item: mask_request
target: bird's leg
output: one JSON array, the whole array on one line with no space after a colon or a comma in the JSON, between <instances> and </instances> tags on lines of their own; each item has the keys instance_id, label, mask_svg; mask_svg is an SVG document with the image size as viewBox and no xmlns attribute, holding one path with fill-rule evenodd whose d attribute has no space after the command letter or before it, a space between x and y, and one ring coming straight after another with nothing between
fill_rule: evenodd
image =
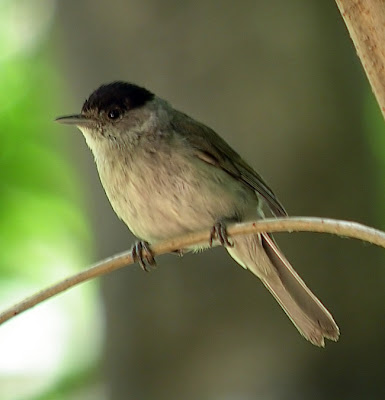
<instances>
[{"instance_id":1,"label":"bird's leg","mask_svg":"<svg viewBox=\"0 0 385 400\"><path fill-rule=\"evenodd\" d=\"M216 222L211 229L209 243L210 247L212 247L213 241L217 239L219 241L222 246L229 247L233 247L234 245L228 238L226 223L224 220L219 220L221 221Z\"/></svg>"},{"instance_id":2,"label":"bird's leg","mask_svg":"<svg viewBox=\"0 0 385 400\"><path fill-rule=\"evenodd\" d=\"M135 262L139 262L139 263L141 267L144 271L149 272L149 270L148 265L156 268L156 264L152 251L151 251L149 243L145 241L139 241L134 244L134 245L132 249L132 257L134 261Z\"/></svg>"}]
</instances>

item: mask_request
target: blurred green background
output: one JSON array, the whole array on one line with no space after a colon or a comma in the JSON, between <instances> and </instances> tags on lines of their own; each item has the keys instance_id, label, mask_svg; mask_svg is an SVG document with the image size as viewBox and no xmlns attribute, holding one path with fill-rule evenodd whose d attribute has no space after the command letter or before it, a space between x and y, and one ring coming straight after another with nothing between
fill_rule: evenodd
<instances>
[{"instance_id":1,"label":"blurred green background","mask_svg":"<svg viewBox=\"0 0 385 400\"><path fill-rule=\"evenodd\" d=\"M320 216L353 220L384 229L385 171L385 126L334 1L222 1L186 0L104 1L0 0L0 303L1 309L95 261L130 247L134 239L114 214L101 188L93 160L79 131L53 124L55 116L78 112L85 98L100 84L119 79L144 85L182 110L215 129L266 178L291 215ZM385 399L383 379L385 372L385 258L383 250L355 241L328 236L302 233L275 236L296 269L334 315L342 334L340 342L318 349L305 342L258 280L237 266L221 248L182 258L167 256L158 259L159 269L145 275L137 265L75 288L0 326L0 400L38 400L209 399L217 400L282 399Z\"/></svg>"}]
</instances>

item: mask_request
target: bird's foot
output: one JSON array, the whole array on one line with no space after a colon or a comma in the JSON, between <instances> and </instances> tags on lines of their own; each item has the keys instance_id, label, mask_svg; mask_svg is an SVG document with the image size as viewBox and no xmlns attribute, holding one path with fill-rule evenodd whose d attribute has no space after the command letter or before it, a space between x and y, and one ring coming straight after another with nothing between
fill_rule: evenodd
<instances>
[{"instance_id":1,"label":"bird's foot","mask_svg":"<svg viewBox=\"0 0 385 400\"><path fill-rule=\"evenodd\" d=\"M213 241L217 239L220 243L222 246L229 247L233 247L234 245L229 239L228 237L227 230L225 222L221 221L217 221L211 229L209 243L210 247L212 247Z\"/></svg>"},{"instance_id":2,"label":"bird's foot","mask_svg":"<svg viewBox=\"0 0 385 400\"><path fill-rule=\"evenodd\" d=\"M136 242L132 249L132 257L134 261L139 263L141 267L144 271L148 272L150 271L149 266L154 267L156 267L156 262L153 255L152 251L151 251L149 243L145 241L139 241L137 242Z\"/></svg>"},{"instance_id":3,"label":"bird's foot","mask_svg":"<svg viewBox=\"0 0 385 400\"><path fill-rule=\"evenodd\" d=\"M177 249L179 250L174 250L173 249L172 254L176 255L180 257L183 257L185 253L185 250L181 249Z\"/></svg>"}]
</instances>

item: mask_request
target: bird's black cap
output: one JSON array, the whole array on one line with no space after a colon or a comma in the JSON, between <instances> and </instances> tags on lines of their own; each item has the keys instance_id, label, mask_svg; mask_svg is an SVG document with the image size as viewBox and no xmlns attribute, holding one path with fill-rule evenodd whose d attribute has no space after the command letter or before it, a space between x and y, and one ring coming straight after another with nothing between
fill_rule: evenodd
<instances>
[{"instance_id":1,"label":"bird's black cap","mask_svg":"<svg viewBox=\"0 0 385 400\"><path fill-rule=\"evenodd\" d=\"M154 94L142 87L129 83L121 81L117 81L107 84L101 86L93 92L83 105L82 109L82 113L92 110L103 111L107 111L114 107L118 108L124 111L139 107L150 101L154 98Z\"/></svg>"}]
</instances>

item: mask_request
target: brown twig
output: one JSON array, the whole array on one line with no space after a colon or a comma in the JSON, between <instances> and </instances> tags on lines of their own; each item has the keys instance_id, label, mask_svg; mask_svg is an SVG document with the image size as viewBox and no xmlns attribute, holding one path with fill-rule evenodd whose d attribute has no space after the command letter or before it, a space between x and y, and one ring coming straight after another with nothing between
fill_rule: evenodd
<instances>
[{"instance_id":1,"label":"brown twig","mask_svg":"<svg viewBox=\"0 0 385 400\"><path fill-rule=\"evenodd\" d=\"M385 119L385 0L335 0L344 20L359 57L369 80L371 86L384 117Z\"/></svg>"},{"instance_id":2,"label":"brown twig","mask_svg":"<svg viewBox=\"0 0 385 400\"><path fill-rule=\"evenodd\" d=\"M385 248L385 233L355 222L344 221L329 219L298 217L289 217L291 218L269 219L253 222L248 222L229 226L227 230L230 237L232 236L262 232L284 232L303 231L336 234L340 236L353 238L362 240ZM25 299L11 307L3 311L0 315L0 324L51 297L87 280L106 274L133 263L131 251L127 251L104 260L85 270L69 277ZM210 231L202 231L185 235L181 237L155 244L151 248L155 256L167 253L179 249L187 248L193 245L204 243L208 243L210 236Z\"/></svg>"}]
</instances>

